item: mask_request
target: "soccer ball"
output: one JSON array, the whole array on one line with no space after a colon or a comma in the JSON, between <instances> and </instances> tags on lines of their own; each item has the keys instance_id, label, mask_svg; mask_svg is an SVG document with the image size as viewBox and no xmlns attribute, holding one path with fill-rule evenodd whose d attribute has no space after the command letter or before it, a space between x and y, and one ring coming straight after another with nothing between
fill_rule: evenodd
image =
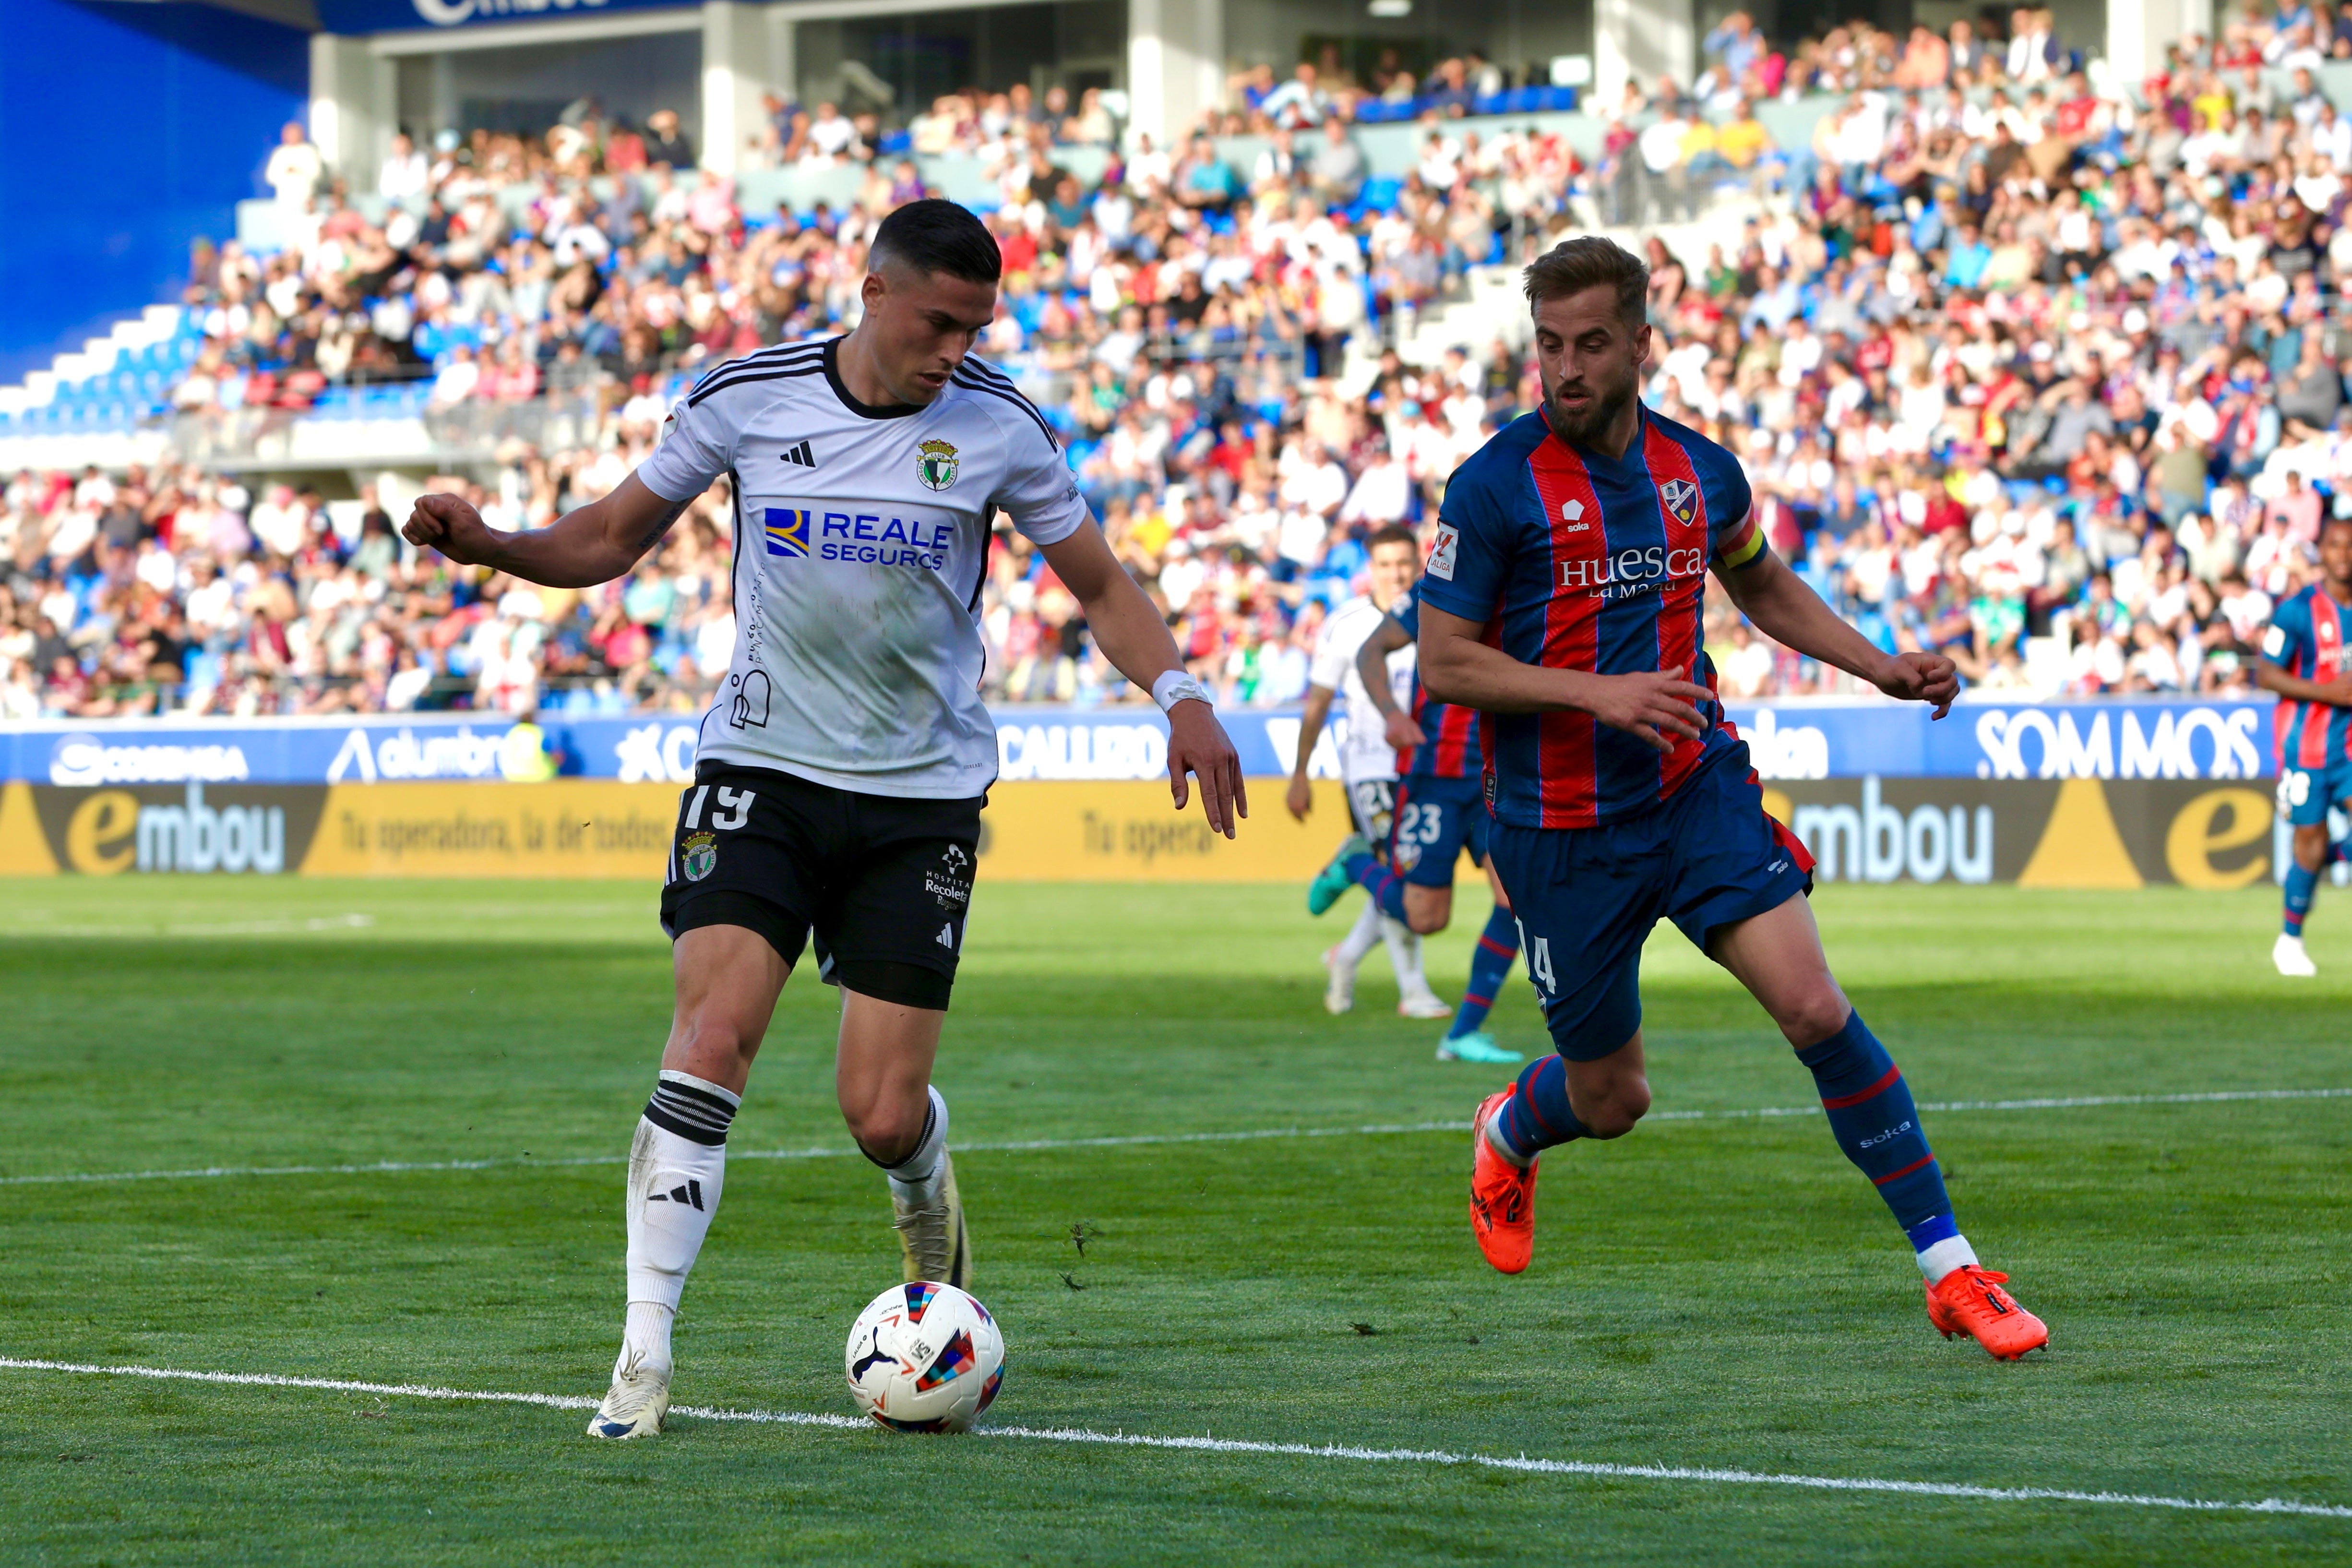
<instances>
[{"instance_id":1,"label":"soccer ball","mask_svg":"<svg viewBox=\"0 0 2352 1568\"><path fill-rule=\"evenodd\" d=\"M958 1432L967 1430L995 1397L1003 1380L1003 1345L998 1327L986 1308L968 1293L946 1284L919 1282L892 1287L875 1299L856 1320L846 1344L845 1363L848 1384L859 1409L879 1424L904 1432Z\"/></svg>"}]
</instances>

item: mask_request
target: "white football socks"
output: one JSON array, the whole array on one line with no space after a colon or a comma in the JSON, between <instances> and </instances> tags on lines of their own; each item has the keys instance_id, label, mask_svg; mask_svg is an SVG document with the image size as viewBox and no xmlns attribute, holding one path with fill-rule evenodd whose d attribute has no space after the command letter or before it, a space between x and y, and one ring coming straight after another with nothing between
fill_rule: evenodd
<instances>
[{"instance_id":1,"label":"white football socks","mask_svg":"<svg viewBox=\"0 0 2352 1568\"><path fill-rule=\"evenodd\" d=\"M936 1087L929 1088L929 1105L925 1130L916 1148L896 1165L884 1167L896 1197L903 1203L913 1205L929 1205L937 1200L941 1157L946 1150L950 1119L948 1104Z\"/></svg>"},{"instance_id":2,"label":"white football socks","mask_svg":"<svg viewBox=\"0 0 2352 1568\"><path fill-rule=\"evenodd\" d=\"M682 1071L664 1070L635 1131L630 1156L626 1204L628 1315L621 1360L625 1364L632 1352L666 1364L669 1360L670 1328L687 1279L704 1240L723 1188L726 1131L741 1100L737 1094Z\"/></svg>"},{"instance_id":3,"label":"white football socks","mask_svg":"<svg viewBox=\"0 0 2352 1568\"><path fill-rule=\"evenodd\" d=\"M1423 972L1421 938L1402 921L1382 913L1380 917L1380 936L1386 945L1395 973L1401 996L1415 995L1430 990Z\"/></svg>"},{"instance_id":4,"label":"white football socks","mask_svg":"<svg viewBox=\"0 0 2352 1568\"><path fill-rule=\"evenodd\" d=\"M1381 940L1383 917L1377 904L1368 900L1356 921L1336 948L1339 962L1351 976L1369 952Z\"/></svg>"},{"instance_id":5,"label":"white football socks","mask_svg":"<svg viewBox=\"0 0 2352 1568\"><path fill-rule=\"evenodd\" d=\"M1916 1258L1924 1278L1931 1286L1957 1269L1979 1264L1978 1258L1965 1236L1956 1234L1916 1253Z\"/></svg>"}]
</instances>

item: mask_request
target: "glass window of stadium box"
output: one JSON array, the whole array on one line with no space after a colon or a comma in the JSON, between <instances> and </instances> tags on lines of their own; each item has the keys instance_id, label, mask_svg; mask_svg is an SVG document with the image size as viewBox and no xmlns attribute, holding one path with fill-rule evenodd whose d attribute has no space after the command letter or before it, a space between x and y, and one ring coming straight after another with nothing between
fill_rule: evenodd
<instances>
[{"instance_id":1,"label":"glass window of stadium box","mask_svg":"<svg viewBox=\"0 0 2352 1568\"><path fill-rule=\"evenodd\" d=\"M1414 93L1431 91L1430 75L1441 63L1475 51L1516 87L1549 85L1554 58L1593 54L1593 0L1546 4L1534 0L1500 0L1471 6L1437 0L1227 0L1223 13L1224 54L1234 70L1270 66L1277 79L1286 79L1298 63L1314 63L1326 87L1352 84L1368 92L1404 94L1399 74L1410 75Z\"/></svg>"},{"instance_id":2,"label":"glass window of stadium box","mask_svg":"<svg viewBox=\"0 0 2352 1568\"><path fill-rule=\"evenodd\" d=\"M607 121L621 121L641 130L659 109L677 112L684 136L699 146L702 115L703 36L692 21L681 31L496 47L451 49L401 58L398 66L398 123L421 140L441 131L541 133L558 123L568 111L576 119L593 102Z\"/></svg>"},{"instance_id":3,"label":"glass window of stadium box","mask_svg":"<svg viewBox=\"0 0 2352 1568\"><path fill-rule=\"evenodd\" d=\"M1040 100L1054 86L1066 89L1074 103L1087 89L1116 89L1126 86L1127 7L1123 0L1065 0L1057 4L984 5L966 9L832 19L798 19L794 26L793 61L800 103L808 110L830 101L853 117L871 113L885 129L900 129L942 96L977 86L992 91L1023 83Z\"/></svg>"}]
</instances>

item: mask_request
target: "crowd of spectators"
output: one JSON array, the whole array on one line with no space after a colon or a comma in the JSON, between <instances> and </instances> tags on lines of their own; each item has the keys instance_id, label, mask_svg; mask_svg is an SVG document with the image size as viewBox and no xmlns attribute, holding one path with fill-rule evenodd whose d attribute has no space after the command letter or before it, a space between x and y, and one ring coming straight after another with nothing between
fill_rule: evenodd
<instances>
[{"instance_id":1,"label":"crowd of spectators","mask_svg":"<svg viewBox=\"0 0 2352 1568\"><path fill-rule=\"evenodd\" d=\"M980 351L1013 370L1060 427L1080 481L1122 559L1165 606L1189 663L1231 703L1296 700L1322 616L1353 591L1372 528L1432 521L1452 467L1538 395L1506 314L1433 364L1408 363L1374 331L1435 300L1454 276L1604 221L1714 208L1681 252L1653 237L1651 403L1740 455L1774 546L1881 647L1948 651L1977 688L2038 693L2236 689L2273 603L2307 579L2322 517L2352 510L2352 347L2336 304L2352 270L2352 127L2315 84L2324 58L2352 55L2352 0L2336 19L2284 0L2176 45L2145 84L2087 75L2040 11L2016 11L2005 37L1850 26L1783 53L1737 14L1707 37L1705 72L1601 107L1607 132L1590 167L1557 132L1450 122L1498 84L1475 56L1400 86L1312 66L1237 80L1232 107L1171 151L1124 141L1102 98L958 93L904 128L912 152L978 152L992 169L1005 300ZM860 162L864 188L839 211L744 213L725 176L698 172L673 118L635 132L583 113L536 141L482 133L395 150L382 182L400 200L381 223L363 216L289 137L274 163L305 220L281 254L207 253L190 289L206 346L177 395L185 409L289 405L355 378L430 374L443 407L560 394L593 405L593 440L557 451L510 439L469 490L496 522L537 525L613 486L647 451L667 401L709 362L851 324L871 224L924 184L877 125L775 105L772 156ZM728 501L709 495L631 576L604 589L558 593L457 570L396 542L392 495L341 502L173 464L146 472L18 475L0 509L0 714L696 704L732 650ZM1042 563L1009 530L997 535L984 601L993 698L1132 700ZM1839 689L1843 679L1769 645L1715 600L1706 635L1727 690L1746 698ZM1400 181L1370 179L1350 121L1392 93L1424 115L1416 166ZM1838 93L1804 146L1777 148L1752 112L1759 97ZM1246 168L1226 159L1210 130L1265 132ZM1055 160L1088 143L1108 151L1094 184Z\"/></svg>"}]
</instances>

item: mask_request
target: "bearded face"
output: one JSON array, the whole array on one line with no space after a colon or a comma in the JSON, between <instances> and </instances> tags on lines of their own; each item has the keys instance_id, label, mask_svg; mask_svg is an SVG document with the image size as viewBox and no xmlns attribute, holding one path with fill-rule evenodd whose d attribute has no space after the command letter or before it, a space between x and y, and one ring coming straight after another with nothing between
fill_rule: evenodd
<instances>
[{"instance_id":1,"label":"bearded face","mask_svg":"<svg viewBox=\"0 0 2352 1568\"><path fill-rule=\"evenodd\" d=\"M1640 367L1649 350L1648 327L1629 327L1618 311L1613 290L1596 289L1539 303L1535 311L1537 360L1544 391L1544 413L1550 428L1563 441L1593 448L1604 446L1603 437L1624 418L1638 395Z\"/></svg>"}]
</instances>

